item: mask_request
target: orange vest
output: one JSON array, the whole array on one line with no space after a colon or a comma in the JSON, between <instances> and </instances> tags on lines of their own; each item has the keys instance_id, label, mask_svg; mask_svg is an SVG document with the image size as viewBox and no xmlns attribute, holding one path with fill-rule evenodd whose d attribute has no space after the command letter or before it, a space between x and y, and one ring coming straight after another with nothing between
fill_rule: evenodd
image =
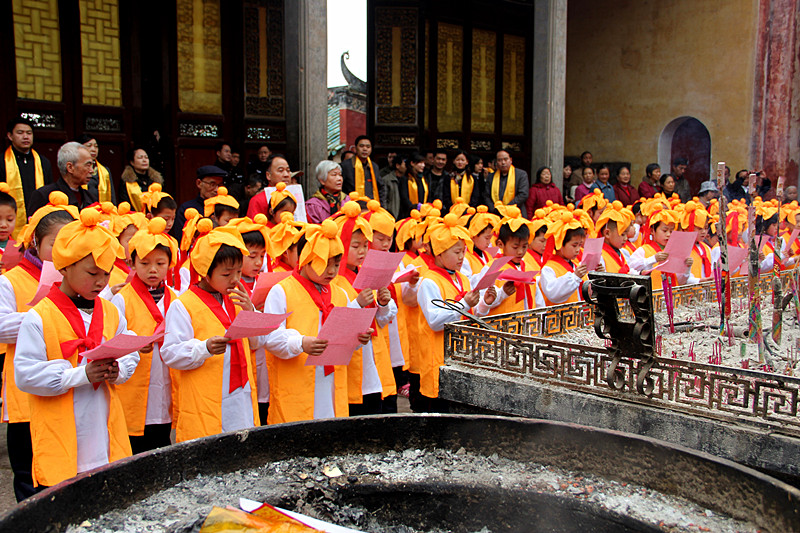
<instances>
[{"instance_id":1,"label":"orange vest","mask_svg":"<svg viewBox=\"0 0 800 533\"><path fill-rule=\"evenodd\" d=\"M465 259L468 263L473 274L474 275L479 274L486 265L490 265L492 261L492 258L488 258L488 260L484 263L476 254L471 251L467 250L465 254Z\"/></svg>"},{"instance_id":2,"label":"orange vest","mask_svg":"<svg viewBox=\"0 0 800 533\"><path fill-rule=\"evenodd\" d=\"M420 346L425 347L419 352L420 374L420 393L429 398L437 398L439 394L439 369L444 363L444 331L433 331L429 326L424 314L420 311L419 320L419 330ZM436 283L442 300L454 299L458 296L459 291L454 284L437 271L427 270L423 276L425 279L429 279ZM454 273L460 280L462 290L467 292L471 289L469 280L459 272Z\"/></svg>"},{"instance_id":3,"label":"orange vest","mask_svg":"<svg viewBox=\"0 0 800 533\"><path fill-rule=\"evenodd\" d=\"M32 473L35 485L52 486L77 474L77 441L72 388L63 394L56 396L46 396L30 395L31 421L31 433L33 453ZM67 359L62 358L61 342L78 339L67 319L50 298L44 298L33 308L42 318L44 339L47 349L47 360L66 360L77 367L77 350ZM107 388L109 404L108 428L109 440L109 462L115 461L131 455L131 449L123 409L116 390L116 386L107 382L102 382L102 386ZM103 339L108 340L115 336L119 323L119 313L116 307L108 301L100 299L103 309Z\"/></svg>"},{"instance_id":4,"label":"orange vest","mask_svg":"<svg viewBox=\"0 0 800 533\"><path fill-rule=\"evenodd\" d=\"M702 242L694 244L690 256L693 260L691 271L692 275L697 278L700 279L713 276L713 272L711 270L711 250L708 245ZM708 261L708 271L705 270L703 258L697 249L698 245L702 249L705 255L706 261Z\"/></svg>"},{"instance_id":5,"label":"orange vest","mask_svg":"<svg viewBox=\"0 0 800 533\"><path fill-rule=\"evenodd\" d=\"M124 409L129 435L136 436L142 436L144 432L153 352L146 353L140 352L140 361L133 376L123 384L118 386L117 390ZM127 324L128 329L139 335L148 336L153 334L157 325L149 310L131 284L127 284L118 294L124 299ZM170 288L166 287L165 291L170 291L171 301L177 298ZM171 377L176 370L170 368Z\"/></svg>"},{"instance_id":6,"label":"orange vest","mask_svg":"<svg viewBox=\"0 0 800 533\"><path fill-rule=\"evenodd\" d=\"M396 385L392 368L388 343L388 327L378 329L378 335L371 338L374 361L382 387L382 398L396 393ZM349 403L358 404L363 403L362 390L363 368L363 349L358 349L354 353L348 365L348 389ZM349 300L354 301L358 296L359 292L355 290L347 279L340 275L332 281L331 286L341 288L347 293ZM385 336L381 335L381 330L386 330Z\"/></svg>"},{"instance_id":7,"label":"orange vest","mask_svg":"<svg viewBox=\"0 0 800 533\"><path fill-rule=\"evenodd\" d=\"M408 347L408 352L404 351L409 372L416 374L420 374L421 370L420 363L420 352L424 349L420 335L420 324L425 321L419 306L407 307L405 324L407 329ZM419 284L427 269L427 265L422 257L418 256L409 263L418 267L417 271L421 274Z\"/></svg>"},{"instance_id":8,"label":"orange vest","mask_svg":"<svg viewBox=\"0 0 800 533\"><path fill-rule=\"evenodd\" d=\"M550 267L554 271L557 278L562 277L573 270L570 270L562 263L563 259L560 261L552 257L544 266ZM542 295L546 306L551 306L569 303L575 303L580 301L579 290L575 290L565 301L559 302L552 302L542 291ZM586 277L582 279L585 281Z\"/></svg>"},{"instance_id":9,"label":"orange vest","mask_svg":"<svg viewBox=\"0 0 800 533\"><path fill-rule=\"evenodd\" d=\"M108 283L109 287L112 287L119 284L125 283L128 277L129 273L124 270L115 264L112 269L110 274Z\"/></svg>"},{"instance_id":10,"label":"orange vest","mask_svg":"<svg viewBox=\"0 0 800 533\"><path fill-rule=\"evenodd\" d=\"M620 273L627 264L625 257L621 252L615 253L613 249L609 250L612 246L605 242L602 251L602 257L605 267L605 271L611 273ZM629 273L629 270L624 273Z\"/></svg>"},{"instance_id":11,"label":"orange vest","mask_svg":"<svg viewBox=\"0 0 800 533\"><path fill-rule=\"evenodd\" d=\"M267 351L268 372L270 383L270 406L268 418L268 424L309 420L314 419L314 403L316 366L304 366L308 355L304 353L289 359L281 359ZM291 313L286 320L286 328L295 330L305 336L316 337L319 331L320 311L303 286L291 275L279 283L286 295L287 312ZM349 416L347 366L334 366L334 411L337 417ZM348 303L345 295L341 290L331 287L331 300L334 306L344 307Z\"/></svg>"},{"instance_id":12,"label":"orange vest","mask_svg":"<svg viewBox=\"0 0 800 533\"><path fill-rule=\"evenodd\" d=\"M200 367L189 370L177 370L171 374L178 394L177 402L180 407L176 424L176 442L222 433L222 400L224 353L207 358ZM206 340L215 336L223 336L226 329L208 306L191 290L187 290L179 298L190 316L195 339ZM255 373L251 362L248 339L242 339L245 354L255 425L259 425ZM235 306L237 314L241 310Z\"/></svg>"},{"instance_id":13,"label":"orange vest","mask_svg":"<svg viewBox=\"0 0 800 533\"><path fill-rule=\"evenodd\" d=\"M650 275L651 277L651 282L652 290L659 290L663 288L662 276L660 271L656 270L653 270ZM653 256L662 250L658 248L651 243L646 243L642 247L645 251L645 259Z\"/></svg>"},{"instance_id":14,"label":"orange vest","mask_svg":"<svg viewBox=\"0 0 800 533\"><path fill-rule=\"evenodd\" d=\"M19 390L15 382L13 362L16 344L7 344L6 349L6 354L3 368L2 393L5 400L5 407L8 413L9 423L30 422L30 410L29 401L30 395ZM38 281L33 276L20 266L16 266L4 274L14 289L17 312L25 312L31 308L26 304L32 300L38 288Z\"/></svg>"}]
</instances>

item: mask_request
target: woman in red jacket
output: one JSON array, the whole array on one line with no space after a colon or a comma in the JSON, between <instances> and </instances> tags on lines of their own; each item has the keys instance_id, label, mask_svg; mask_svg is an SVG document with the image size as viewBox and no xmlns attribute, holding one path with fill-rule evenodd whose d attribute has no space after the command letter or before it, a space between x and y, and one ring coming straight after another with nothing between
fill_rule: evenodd
<instances>
[{"instance_id":1,"label":"woman in red jacket","mask_svg":"<svg viewBox=\"0 0 800 533\"><path fill-rule=\"evenodd\" d=\"M640 198L639 191L630 184L631 178L631 173L628 165L622 165L617 169L616 174L617 182L614 186L615 198L621 202L625 206L631 206Z\"/></svg>"},{"instance_id":2,"label":"woman in red jacket","mask_svg":"<svg viewBox=\"0 0 800 533\"><path fill-rule=\"evenodd\" d=\"M555 204L559 204L564 205L562 194L558 187L552 183L552 175L551 170L547 167L542 167L537 170L534 182L531 186L529 196L526 203L527 213L532 216L536 209L545 207L547 200L551 200Z\"/></svg>"}]
</instances>

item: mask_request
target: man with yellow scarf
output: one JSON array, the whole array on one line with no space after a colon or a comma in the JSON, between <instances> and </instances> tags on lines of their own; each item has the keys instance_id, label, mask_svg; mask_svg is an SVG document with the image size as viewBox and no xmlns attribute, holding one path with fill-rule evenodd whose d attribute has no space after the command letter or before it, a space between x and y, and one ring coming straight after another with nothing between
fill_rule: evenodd
<instances>
[{"instance_id":1,"label":"man with yellow scarf","mask_svg":"<svg viewBox=\"0 0 800 533\"><path fill-rule=\"evenodd\" d=\"M530 183L526 172L513 166L512 159L507 151L501 150L496 153L497 170L487 181L486 197L491 199L491 206L500 200L504 205L515 205L520 209L523 218L527 218L525 205L529 194Z\"/></svg>"},{"instance_id":2,"label":"man with yellow scarf","mask_svg":"<svg viewBox=\"0 0 800 533\"><path fill-rule=\"evenodd\" d=\"M7 182L10 188L10 193L14 198L17 204L16 223L13 235L15 236L26 222L28 217L33 211L26 211L26 207L34 190L38 188L53 182L51 165L48 159L31 148L34 140L33 123L28 119L19 115L7 123L7 136L11 144L6 150L0 164L0 180Z\"/></svg>"},{"instance_id":3,"label":"man with yellow scarf","mask_svg":"<svg viewBox=\"0 0 800 533\"><path fill-rule=\"evenodd\" d=\"M361 195L383 202L386 198L386 190L377 166L370 159L372 148L371 140L364 134L355 139L356 157L345 160L341 163L343 179L342 191L346 194L356 191Z\"/></svg>"}]
</instances>

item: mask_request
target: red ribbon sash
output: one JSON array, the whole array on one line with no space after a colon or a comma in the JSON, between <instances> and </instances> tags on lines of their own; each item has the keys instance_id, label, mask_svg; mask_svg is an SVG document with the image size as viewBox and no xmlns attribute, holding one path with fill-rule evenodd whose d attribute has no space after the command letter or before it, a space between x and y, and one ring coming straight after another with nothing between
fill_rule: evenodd
<instances>
[{"instance_id":1,"label":"red ribbon sash","mask_svg":"<svg viewBox=\"0 0 800 533\"><path fill-rule=\"evenodd\" d=\"M622 256L621 252L609 244L608 242L603 242L603 248L611 258L615 261L619 268L618 273L626 274L629 273L630 269L628 265Z\"/></svg>"},{"instance_id":2,"label":"red ribbon sash","mask_svg":"<svg viewBox=\"0 0 800 533\"><path fill-rule=\"evenodd\" d=\"M36 266L25 257L23 257L17 266L18 266L27 272L30 276L39 281L41 276L41 269Z\"/></svg>"},{"instance_id":3,"label":"red ribbon sash","mask_svg":"<svg viewBox=\"0 0 800 533\"><path fill-rule=\"evenodd\" d=\"M131 282L131 286L141 300L147 308L156 324L155 325L153 332L163 323L164 317L158 307L150 293L148 288L138 276L134 276ZM165 286L163 299L165 314L169 307L171 302L171 291ZM163 339L158 342L159 347L163 345Z\"/></svg>"},{"instance_id":4,"label":"red ribbon sash","mask_svg":"<svg viewBox=\"0 0 800 533\"><path fill-rule=\"evenodd\" d=\"M248 383L247 362L242 339L230 341L231 351L230 379L229 392L234 392L238 387L243 387ZM196 285L192 285L190 288L198 297L213 312L215 316L227 330L236 314L233 303L228 296L223 295L223 301L225 308L216 299L212 294L202 289Z\"/></svg>"}]
</instances>

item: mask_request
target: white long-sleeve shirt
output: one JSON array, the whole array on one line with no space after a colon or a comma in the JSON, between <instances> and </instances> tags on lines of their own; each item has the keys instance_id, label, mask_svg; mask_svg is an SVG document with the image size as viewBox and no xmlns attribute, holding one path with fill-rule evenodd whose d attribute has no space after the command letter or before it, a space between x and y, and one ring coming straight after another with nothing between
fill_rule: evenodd
<instances>
[{"instance_id":1,"label":"white long-sleeve shirt","mask_svg":"<svg viewBox=\"0 0 800 533\"><path fill-rule=\"evenodd\" d=\"M198 368L213 355L207 350L206 339L199 339L195 337L190 315L181 300L173 300L165 318L165 329L166 333L161 351L162 360L168 367L178 370L190 370ZM223 432L233 431L253 427L254 416L251 398L251 387L249 382L230 393L231 346L227 345L224 354L222 388L221 419ZM250 350L256 350L265 344L266 336L248 338Z\"/></svg>"},{"instance_id":2,"label":"white long-sleeve shirt","mask_svg":"<svg viewBox=\"0 0 800 533\"><path fill-rule=\"evenodd\" d=\"M576 291L580 288L581 280L574 272L568 272L559 277L555 273L552 267L546 265L542 267L537 284L536 299L536 303L537 307L546 307L545 296L552 302L557 303L563 303Z\"/></svg>"},{"instance_id":3,"label":"white long-sleeve shirt","mask_svg":"<svg viewBox=\"0 0 800 533\"><path fill-rule=\"evenodd\" d=\"M40 396L58 396L72 389L77 441L77 469L79 473L109 463L109 441L108 428L109 404L107 388L105 382L95 390L88 378L85 370L86 360L81 360L75 368L69 361L59 357L51 360L47 359L47 349L44 338L42 317L32 308L25 316L20 327L14 364L16 384L24 392ZM139 361L138 351L118 358L119 374L115 383L120 384L128 380L133 373ZM136 335L128 330L124 315L120 315L116 335L125 334ZM91 314L79 309L87 332L91 322Z\"/></svg>"},{"instance_id":4,"label":"white long-sleeve shirt","mask_svg":"<svg viewBox=\"0 0 800 533\"><path fill-rule=\"evenodd\" d=\"M424 315L429 327L434 331L443 331L445 324L458 321L465 319L461 314L453 310L440 308L431 302L435 299L442 300L442 295L436 282L427 278L422 278L418 284L419 286L417 297L417 301L420 308ZM485 303L482 295L475 309L475 316L486 316L489 312L489 307ZM463 299L455 303L465 312L469 312L469 307Z\"/></svg>"}]
</instances>

